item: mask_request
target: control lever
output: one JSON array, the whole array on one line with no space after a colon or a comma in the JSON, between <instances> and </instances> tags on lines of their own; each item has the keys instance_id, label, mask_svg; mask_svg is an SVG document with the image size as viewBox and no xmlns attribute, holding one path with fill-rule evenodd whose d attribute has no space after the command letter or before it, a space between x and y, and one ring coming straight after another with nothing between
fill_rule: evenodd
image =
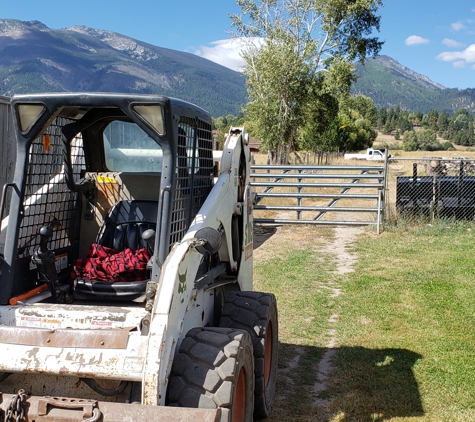
<instances>
[{"instance_id":1,"label":"control lever","mask_svg":"<svg viewBox=\"0 0 475 422\"><path fill-rule=\"evenodd\" d=\"M42 226L39 232L40 238L40 245L38 250L33 255L31 260L37 267L38 272L40 276L40 279L46 282L50 290L54 303L58 302L56 290L59 286L58 278L55 261L56 260L54 251L48 249L48 244L53 234L53 228L50 226Z\"/></svg>"},{"instance_id":2,"label":"control lever","mask_svg":"<svg viewBox=\"0 0 475 422\"><path fill-rule=\"evenodd\" d=\"M146 241L147 243L147 249L150 254L151 258L147 264L147 270L151 271L152 269L153 258L155 239L155 230L151 229L146 229L142 234L142 239Z\"/></svg>"},{"instance_id":3,"label":"control lever","mask_svg":"<svg viewBox=\"0 0 475 422\"><path fill-rule=\"evenodd\" d=\"M151 229L146 229L142 234L142 239L146 241L147 243L148 250L151 255L153 255L155 238L155 230Z\"/></svg>"}]
</instances>

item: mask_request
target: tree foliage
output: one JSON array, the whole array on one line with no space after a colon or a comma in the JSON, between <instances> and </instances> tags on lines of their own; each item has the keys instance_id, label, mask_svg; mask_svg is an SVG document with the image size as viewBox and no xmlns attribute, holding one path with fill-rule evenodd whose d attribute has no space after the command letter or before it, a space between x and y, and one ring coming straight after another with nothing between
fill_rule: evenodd
<instances>
[{"instance_id":1,"label":"tree foliage","mask_svg":"<svg viewBox=\"0 0 475 422\"><path fill-rule=\"evenodd\" d=\"M245 115L241 112L236 116L232 115L222 116L216 118L212 118L212 128L215 132L215 141L217 141L217 145L218 149L222 149L225 141L225 138L229 131L230 127L243 126L248 126L245 123Z\"/></svg>"},{"instance_id":2,"label":"tree foliage","mask_svg":"<svg viewBox=\"0 0 475 422\"><path fill-rule=\"evenodd\" d=\"M435 108L425 114L420 111L412 112L398 108L394 109L380 109L378 113L377 124L377 128L385 133L390 134L398 130L402 134L413 131L413 127L425 129L416 133L416 137L419 138L418 145L418 149L427 150L447 149L453 147L452 142L459 145L466 146L475 146L475 116L465 109L459 109L451 116L446 112L439 113ZM441 144L438 137L449 141ZM414 144L411 139L409 148L413 148ZM412 139L412 135L407 135ZM404 149L406 147L403 140Z\"/></svg>"},{"instance_id":3,"label":"tree foliage","mask_svg":"<svg viewBox=\"0 0 475 422\"><path fill-rule=\"evenodd\" d=\"M363 103L352 97L350 100L340 107L339 117L338 144L338 149L342 151L359 151L371 147L377 136L377 132L373 127L372 120L365 114L371 111L358 109L359 105L364 104L368 105L367 100Z\"/></svg>"},{"instance_id":4,"label":"tree foliage","mask_svg":"<svg viewBox=\"0 0 475 422\"><path fill-rule=\"evenodd\" d=\"M352 64L355 60L364 62L366 56L377 54L383 44L371 35L375 29L379 29L378 7L382 5L382 0L236 0L241 9L241 15L231 15L232 23L240 36L247 40L242 54L245 61L244 72L246 77L249 101L246 107L246 113L252 125L254 133L278 162L282 162L287 154L299 141L299 132L306 126L306 134L300 137L300 142L310 143L309 135L322 127L318 119L323 116L324 110L331 112L330 120L336 130L335 120L338 114L335 103L330 97L348 96L353 79ZM310 115L312 130L307 123Z\"/></svg>"},{"instance_id":5,"label":"tree foliage","mask_svg":"<svg viewBox=\"0 0 475 422\"><path fill-rule=\"evenodd\" d=\"M352 97L348 95L340 98L339 102L332 96L328 95L319 97L323 104L316 104L314 109L308 109L308 118L302 132L303 143L299 143L299 147L309 150L332 151L357 151L371 147L377 136L377 132L373 127L377 117L377 111L370 98L362 96Z\"/></svg>"},{"instance_id":6,"label":"tree foliage","mask_svg":"<svg viewBox=\"0 0 475 422\"><path fill-rule=\"evenodd\" d=\"M414 130L410 130L405 132L403 138L403 147L405 151L416 151L419 149L419 145L417 136Z\"/></svg>"}]
</instances>

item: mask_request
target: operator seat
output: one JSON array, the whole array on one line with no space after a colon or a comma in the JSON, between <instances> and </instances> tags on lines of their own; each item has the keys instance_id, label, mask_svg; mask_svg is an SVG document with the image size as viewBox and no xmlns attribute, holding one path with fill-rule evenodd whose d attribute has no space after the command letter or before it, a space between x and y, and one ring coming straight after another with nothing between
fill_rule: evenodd
<instances>
[{"instance_id":1,"label":"operator seat","mask_svg":"<svg viewBox=\"0 0 475 422\"><path fill-rule=\"evenodd\" d=\"M158 202L149 200L124 200L117 203L106 218L102 229L99 234L97 244L120 252L128 248L135 251L141 248L147 248L151 257L153 254L153 246L143 236L144 232L151 229L155 231L156 227ZM132 281L101 281L78 276L74 281L74 299L127 300L144 301L148 280L141 279Z\"/></svg>"}]
</instances>

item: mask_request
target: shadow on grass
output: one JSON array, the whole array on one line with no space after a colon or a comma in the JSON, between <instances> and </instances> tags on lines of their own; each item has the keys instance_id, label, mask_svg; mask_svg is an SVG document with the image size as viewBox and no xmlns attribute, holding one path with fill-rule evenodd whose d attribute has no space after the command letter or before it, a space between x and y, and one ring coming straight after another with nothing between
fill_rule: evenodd
<instances>
[{"instance_id":1,"label":"shadow on grass","mask_svg":"<svg viewBox=\"0 0 475 422\"><path fill-rule=\"evenodd\" d=\"M266 241L275 234L277 230L277 226L255 225L254 228L254 232L253 245L254 249L256 249L260 247Z\"/></svg>"},{"instance_id":2,"label":"shadow on grass","mask_svg":"<svg viewBox=\"0 0 475 422\"><path fill-rule=\"evenodd\" d=\"M422 356L407 349L369 349L361 347L343 347L332 349L334 353L332 362L324 368L318 363L327 356L328 349L281 343L279 347L279 373L277 381L277 392L274 410L268 421L289 421L380 422L399 417L412 417L423 416L424 412L417 382L412 369L415 364ZM325 388L321 389L315 386L323 384ZM319 374L318 369L324 372Z\"/></svg>"}]
</instances>

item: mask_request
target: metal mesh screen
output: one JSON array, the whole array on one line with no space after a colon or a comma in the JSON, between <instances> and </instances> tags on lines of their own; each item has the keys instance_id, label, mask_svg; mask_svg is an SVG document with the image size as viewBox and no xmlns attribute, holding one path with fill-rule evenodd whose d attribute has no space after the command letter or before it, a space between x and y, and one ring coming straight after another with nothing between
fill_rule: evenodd
<instances>
[{"instance_id":1,"label":"metal mesh screen","mask_svg":"<svg viewBox=\"0 0 475 422\"><path fill-rule=\"evenodd\" d=\"M177 175L173 193L173 206L170 239L170 245L180 241L188 229L191 223L206 199L211 189L213 173L212 142L211 125L200 120L183 117L179 120L178 139Z\"/></svg>"},{"instance_id":2,"label":"metal mesh screen","mask_svg":"<svg viewBox=\"0 0 475 422\"><path fill-rule=\"evenodd\" d=\"M212 150L213 146L211 125L198 119L197 124L197 150L199 153L199 170L195 171L192 196L192 210L191 215L192 219L196 216L209 194L213 178L213 163Z\"/></svg>"},{"instance_id":3,"label":"metal mesh screen","mask_svg":"<svg viewBox=\"0 0 475 422\"><path fill-rule=\"evenodd\" d=\"M475 160L461 159L424 158L420 160L397 160L389 165L390 183L396 184L396 209L400 215L409 216L427 216L433 218L473 219L475 215Z\"/></svg>"},{"instance_id":4,"label":"metal mesh screen","mask_svg":"<svg viewBox=\"0 0 475 422\"><path fill-rule=\"evenodd\" d=\"M58 117L50 126L43 137L35 139L30 148L25 190L24 217L21 223L18 244L20 256L31 256L39 245L39 229L44 225L51 225L54 230L53 237L49 247L53 250L69 247L75 226L75 212L77 205L77 194L69 190L66 184L66 168L64 164L64 156L66 149L61 128L70 121ZM78 136L73 140L71 149L74 179L78 180L84 167L84 156L82 146L82 139Z\"/></svg>"}]
</instances>

